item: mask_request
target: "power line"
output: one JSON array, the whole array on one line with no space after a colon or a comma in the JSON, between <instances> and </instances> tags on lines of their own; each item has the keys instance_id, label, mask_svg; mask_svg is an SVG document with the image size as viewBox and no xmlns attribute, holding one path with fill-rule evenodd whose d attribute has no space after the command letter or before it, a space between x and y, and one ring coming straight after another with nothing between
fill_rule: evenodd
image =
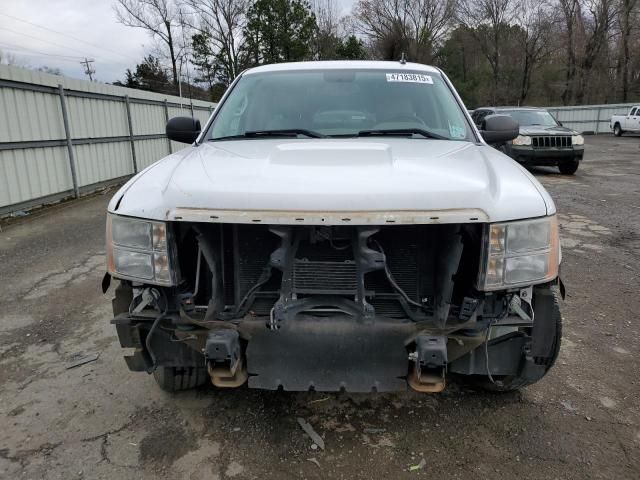
<instances>
[{"instance_id":1,"label":"power line","mask_svg":"<svg viewBox=\"0 0 640 480\"><path fill-rule=\"evenodd\" d=\"M40 38L21 32L20 32L3 27L2 30L10 32L19 35L34 39L38 41L42 42L62 48L69 50L73 50L86 55L86 51L81 51L72 47L67 46L60 44L47 40Z\"/></svg>"},{"instance_id":2,"label":"power line","mask_svg":"<svg viewBox=\"0 0 640 480\"><path fill-rule=\"evenodd\" d=\"M73 56L56 54L34 50L21 46L14 45L2 42L0 42L0 46L12 50L16 50L20 52L20 55L25 55L27 54L36 55L66 59L69 61L77 61L84 57L78 56Z\"/></svg>"},{"instance_id":3,"label":"power line","mask_svg":"<svg viewBox=\"0 0 640 480\"><path fill-rule=\"evenodd\" d=\"M91 46L117 55L132 62L133 58L123 54L114 50L108 49L104 47L87 41L65 33L52 29L48 27L31 22L8 14L0 12L0 15L40 28L51 32L86 44Z\"/></svg>"}]
</instances>

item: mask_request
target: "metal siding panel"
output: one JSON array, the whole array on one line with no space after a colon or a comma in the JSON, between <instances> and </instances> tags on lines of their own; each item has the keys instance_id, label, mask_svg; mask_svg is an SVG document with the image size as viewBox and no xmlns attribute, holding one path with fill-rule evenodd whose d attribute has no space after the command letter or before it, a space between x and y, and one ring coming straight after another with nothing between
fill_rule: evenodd
<instances>
[{"instance_id":1,"label":"metal siding panel","mask_svg":"<svg viewBox=\"0 0 640 480\"><path fill-rule=\"evenodd\" d=\"M18 106L18 101L16 97L22 93L10 88L4 100L6 106L3 110L6 112L7 116L8 138L21 140L22 138L20 134L21 128L20 129L21 115Z\"/></svg>"},{"instance_id":2,"label":"metal siding panel","mask_svg":"<svg viewBox=\"0 0 640 480\"><path fill-rule=\"evenodd\" d=\"M57 87L58 84L62 84L65 89L71 89L83 92L119 96L129 95L131 99L143 99L158 102L162 102L166 99L169 103L177 103L188 104L190 100L180 97L132 89L94 82L74 79L47 74L18 67L4 65L0 65L0 78L15 81L36 84L51 87ZM215 104L199 100L193 100L194 107L202 107L215 106Z\"/></svg>"},{"instance_id":3,"label":"metal siding panel","mask_svg":"<svg viewBox=\"0 0 640 480\"><path fill-rule=\"evenodd\" d=\"M134 135L142 135L164 133L165 129L165 120L164 105L151 105L132 103L131 106L131 112Z\"/></svg>"},{"instance_id":4,"label":"metal siding panel","mask_svg":"<svg viewBox=\"0 0 640 480\"><path fill-rule=\"evenodd\" d=\"M580 106L558 107L549 108L550 111L566 126L580 132L595 132L602 133L610 131L609 127L610 121L612 115L623 115L629 112L629 108L634 104L617 104L613 105L594 105Z\"/></svg>"},{"instance_id":5,"label":"metal siding panel","mask_svg":"<svg viewBox=\"0 0 640 480\"><path fill-rule=\"evenodd\" d=\"M189 105L184 105L182 108L174 106L169 106L168 108L169 114L169 118L171 118L179 116L191 116L191 112L188 106Z\"/></svg>"},{"instance_id":6,"label":"metal siding panel","mask_svg":"<svg viewBox=\"0 0 640 480\"><path fill-rule=\"evenodd\" d=\"M64 138L64 130L61 120L62 116L60 104L59 96L41 92L23 92L30 108L29 116L30 122L30 127L28 131L28 135L23 135L22 140L51 140Z\"/></svg>"},{"instance_id":7,"label":"metal siding panel","mask_svg":"<svg viewBox=\"0 0 640 480\"><path fill-rule=\"evenodd\" d=\"M140 170L145 168L168 155L166 139L162 138L163 139L158 139L140 140L136 141L136 147L138 166Z\"/></svg>"},{"instance_id":8,"label":"metal siding panel","mask_svg":"<svg viewBox=\"0 0 640 480\"><path fill-rule=\"evenodd\" d=\"M74 146L74 150L77 164L78 174L78 182L80 187L132 174L132 163L131 158L130 145L128 141L118 142L93 144L79 145Z\"/></svg>"},{"instance_id":9,"label":"metal siding panel","mask_svg":"<svg viewBox=\"0 0 640 480\"><path fill-rule=\"evenodd\" d=\"M64 87L72 139L129 136L125 103L117 99L129 94L132 108L134 134L164 134L165 122L164 103L139 103L156 102L183 103L183 108L170 105L169 116L191 115L187 100L176 97L56 76L11 66L0 65L0 79L18 83L0 89L0 142L13 142L66 139L58 91L34 91L28 89L30 84L37 88L56 89L60 83ZM23 148L0 151L0 208L68 191L73 189L66 146ZM76 159L79 186L84 186L132 174L131 146L127 141L76 145L72 148ZM139 169L143 168L168 154L166 138L136 141ZM195 109L194 114L203 121L209 112ZM216 106L207 102L194 101L194 106ZM172 142L174 152L188 146ZM85 97L87 95L112 95L104 98Z\"/></svg>"},{"instance_id":10,"label":"metal siding panel","mask_svg":"<svg viewBox=\"0 0 640 480\"><path fill-rule=\"evenodd\" d=\"M82 138L92 138L128 135L128 130L124 102L68 96L66 97L68 104L71 130L73 139Z\"/></svg>"},{"instance_id":11,"label":"metal siding panel","mask_svg":"<svg viewBox=\"0 0 640 480\"><path fill-rule=\"evenodd\" d=\"M27 149L0 151L0 171L4 173L0 179L0 206L5 206L69 190L72 188L65 147L46 147L48 148Z\"/></svg>"}]
</instances>

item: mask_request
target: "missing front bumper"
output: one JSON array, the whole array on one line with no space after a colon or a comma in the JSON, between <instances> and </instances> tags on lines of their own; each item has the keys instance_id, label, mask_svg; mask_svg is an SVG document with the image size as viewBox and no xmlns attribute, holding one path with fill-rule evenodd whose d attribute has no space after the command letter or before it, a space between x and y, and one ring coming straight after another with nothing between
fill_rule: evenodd
<instances>
[{"instance_id":1,"label":"missing front bumper","mask_svg":"<svg viewBox=\"0 0 640 480\"><path fill-rule=\"evenodd\" d=\"M408 369L408 353L406 345L410 342L415 330L414 324L376 318L375 322L356 322L350 317L317 317L302 315L294 321L288 322L278 331L263 329L256 331L249 341L246 353L249 376L249 387L273 390L281 388L288 391L338 391L343 389L350 392L380 392L406 390Z\"/></svg>"}]
</instances>

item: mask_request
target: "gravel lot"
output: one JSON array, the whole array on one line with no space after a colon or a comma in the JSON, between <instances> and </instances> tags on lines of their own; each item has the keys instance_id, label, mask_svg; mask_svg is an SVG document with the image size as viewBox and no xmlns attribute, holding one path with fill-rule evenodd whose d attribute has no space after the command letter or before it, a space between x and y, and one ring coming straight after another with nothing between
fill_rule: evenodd
<instances>
[{"instance_id":1,"label":"gravel lot","mask_svg":"<svg viewBox=\"0 0 640 480\"><path fill-rule=\"evenodd\" d=\"M555 198L561 218L563 242L563 277L569 293L563 307L565 334L558 364L543 381L518 393L502 395L477 393L452 385L441 395L422 395L414 393L379 395L268 392L248 390L217 391L210 387L173 396L160 392L150 376L128 372L110 320L110 294L103 296L99 287L104 270L104 216L110 193L50 208L1 227L0 249L0 478L63 479L86 478L124 479L323 478L483 478L499 475L505 478L597 478L640 479L640 288L640 137L587 137L586 158L576 176L561 176L553 168L534 171ZM305 417L324 438L326 451L314 450L295 418ZM66 368L74 359L99 352L98 360L72 369ZM422 469L410 470L424 459Z\"/></svg>"}]
</instances>

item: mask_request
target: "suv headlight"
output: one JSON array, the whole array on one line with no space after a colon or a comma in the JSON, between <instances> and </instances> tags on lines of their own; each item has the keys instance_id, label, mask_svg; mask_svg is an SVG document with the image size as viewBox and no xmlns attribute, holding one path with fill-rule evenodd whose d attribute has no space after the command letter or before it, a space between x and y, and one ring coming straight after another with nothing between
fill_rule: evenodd
<instances>
[{"instance_id":1,"label":"suv headlight","mask_svg":"<svg viewBox=\"0 0 640 480\"><path fill-rule=\"evenodd\" d=\"M519 136L514 139L513 138L512 145L521 146L531 145L532 143L532 137L528 136L519 135Z\"/></svg>"},{"instance_id":2,"label":"suv headlight","mask_svg":"<svg viewBox=\"0 0 640 480\"><path fill-rule=\"evenodd\" d=\"M557 219L555 215L539 219L490 224L486 227L482 256L483 262L478 281L478 289L486 291L513 288L547 282L557 277L559 264L559 239Z\"/></svg>"},{"instance_id":3,"label":"suv headlight","mask_svg":"<svg viewBox=\"0 0 640 480\"><path fill-rule=\"evenodd\" d=\"M584 137L581 135L573 135L572 138L572 145L584 145Z\"/></svg>"},{"instance_id":4,"label":"suv headlight","mask_svg":"<svg viewBox=\"0 0 640 480\"><path fill-rule=\"evenodd\" d=\"M169 286L175 284L175 275L172 267L175 262L170 255L167 228L166 223L162 222L144 220L107 214L106 239L107 263L108 272L115 277L152 284Z\"/></svg>"}]
</instances>

